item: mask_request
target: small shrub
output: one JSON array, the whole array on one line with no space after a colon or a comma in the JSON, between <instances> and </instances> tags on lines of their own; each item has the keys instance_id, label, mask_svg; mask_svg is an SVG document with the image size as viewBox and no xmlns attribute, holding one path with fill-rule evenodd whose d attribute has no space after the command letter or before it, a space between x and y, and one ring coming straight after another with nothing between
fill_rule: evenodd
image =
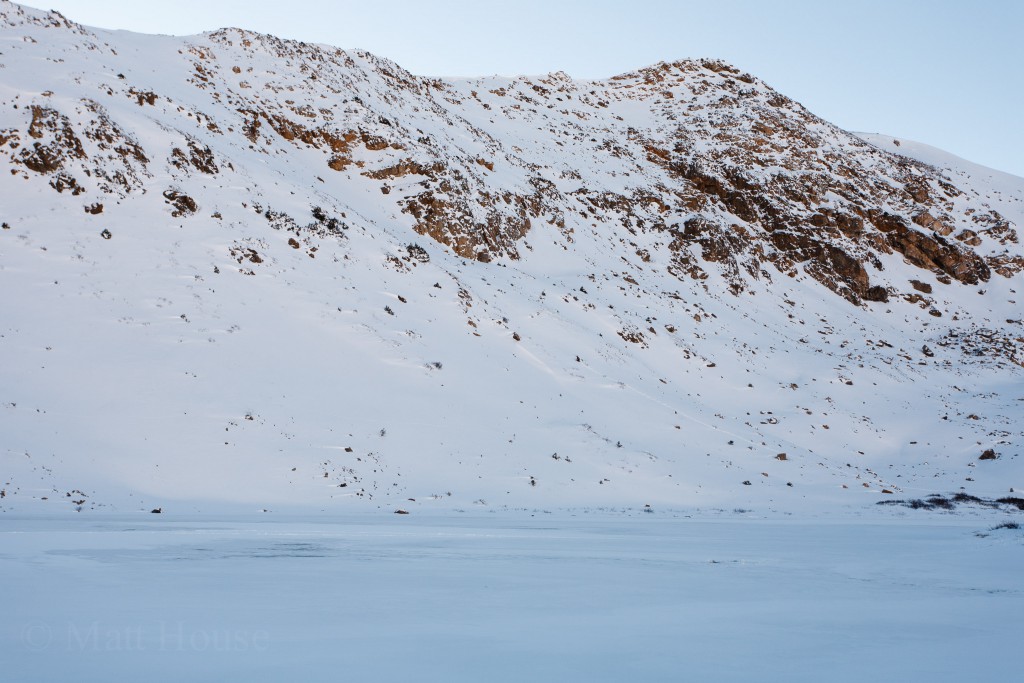
<instances>
[{"instance_id":1,"label":"small shrub","mask_svg":"<svg viewBox=\"0 0 1024 683\"><path fill-rule=\"evenodd\" d=\"M957 503L982 503L984 502L981 498L961 492L954 495L952 500Z\"/></svg>"},{"instance_id":2,"label":"small shrub","mask_svg":"<svg viewBox=\"0 0 1024 683\"><path fill-rule=\"evenodd\" d=\"M424 264L430 261L430 257L427 251L419 245L414 243L406 246L406 250L410 258Z\"/></svg>"},{"instance_id":3,"label":"small shrub","mask_svg":"<svg viewBox=\"0 0 1024 683\"><path fill-rule=\"evenodd\" d=\"M947 510L951 510L955 508L955 506L951 501L940 495L933 495L927 498L927 502L936 507Z\"/></svg>"}]
</instances>

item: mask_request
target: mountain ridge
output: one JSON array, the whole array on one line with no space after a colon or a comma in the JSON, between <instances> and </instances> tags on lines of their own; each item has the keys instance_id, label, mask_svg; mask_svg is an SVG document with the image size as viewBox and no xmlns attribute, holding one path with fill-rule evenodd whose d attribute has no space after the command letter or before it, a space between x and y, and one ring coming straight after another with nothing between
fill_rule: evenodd
<instances>
[{"instance_id":1,"label":"mountain ridge","mask_svg":"<svg viewBox=\"0 0 1024 683\"><path fill-rule=\"evenodd\" d=\"M850 488L896 492L932 481L999 492L1007 475L1018 476L1019 382L1024 349L1015 289L1024 261L1015 228L1024 217L1024 182L993 191L967 177L903 157L828 124L749 74L712 59L665 62L600 81L574 81L559 71L536 78L423 79L373 55L228 29L180 39L94 30L2 1L0 161L3 165L4 287L25 296L5 303L6 396L0 396L8 457L20 463L5 489L27 500L86 490L90 501L187 499L316 504L348 498L524 505L728 501L774 505L851 499ZM108 405L133 425L107 430L90 393L108 377ZM895 434L940 437L923 460ZM68 387L36 364L58 348ZM25 404L47 411L67 401L66 422L24 413ZM973 460L990 446L1001 455L981 478ZM60 312L63 324L44 316L45 304ZM355 363L334 364L340 350Z\"/></svg>"}]
</instances>

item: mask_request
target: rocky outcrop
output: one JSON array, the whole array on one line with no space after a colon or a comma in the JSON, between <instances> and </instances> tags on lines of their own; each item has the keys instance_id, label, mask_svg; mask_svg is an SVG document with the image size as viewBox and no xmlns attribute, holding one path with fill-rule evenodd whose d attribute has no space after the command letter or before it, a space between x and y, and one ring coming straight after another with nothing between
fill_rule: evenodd
<instances>
[{"instance_id":1,"label":"rocky outcrop","mask_svg":"<svg viewBox=\"0 0 1024 683\"><path fill-rule=\"evenodd\" d=\"M897 225L888 230L886 236L890 245L899 252L912 264L921 268L938 271L966 284L977 284L990 278L991 272L983 259L977 254L947 241L937 233L930 235L911 229L904 225Z\"/></svg>"},{"instance_id":2,"label":"rocky outcrop","mask_svg":"<svg viewBox=\"0 0 1024 683\"><path fill-rule=\"evenodd\" d=\"M663 63L603 81L578 82L561 72L537 78L446 80L416 77L390 62L359 51L344 51L227 28L183 43L173 76L195 88L195 100L181 101L118 72L125 59L103 48L103 72L118 75L97 83L95 99L47 91L17 111L20 123L0 129L0 151L24 174L43 175L56 192L125 195L146 188L150 178L166 172L176 180L236 174L231 154L292 155L298 166L332 170L315 177L343 202L352 182L371 183L381 206L408 219L412 229L470 260L519 259L532 231L547 225L568 246L578 228L591 229L625 245L645 263L659 263L676 277L720 284L736 295L750 289L752 281L805 274L852 303L880 302L906 294L907 277L891 281L882 262L894 254L942 282L972 285L1021 272L1016 226L987 204L932 167L878 149L820 119L754 77L718 60L691 60ZM97 37L56 14L42 15L12 7L3 18L9 28L32 24L75 33L82 42L96 46ZM133 102L131 120L116 120L99 102L112 95ZM196 209L175 203L174 213L183 217Z\"/></svg>"}]
</instances>

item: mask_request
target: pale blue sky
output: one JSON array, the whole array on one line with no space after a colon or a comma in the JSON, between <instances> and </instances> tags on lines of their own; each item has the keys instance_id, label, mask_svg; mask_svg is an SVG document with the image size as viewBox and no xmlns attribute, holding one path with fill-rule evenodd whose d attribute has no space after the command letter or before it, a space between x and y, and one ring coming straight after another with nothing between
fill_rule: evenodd
<instances>
[{"instance_id":1,"label":"pale blue sky","mask_svg":"<svg viewBox=\"0 0 1024 683\"><path fill-rule=\"evenodd\" d=\"M82 24L152 33L192 34L225 26L237 26L275 35L350 48L359 47L391 59L414 73L434 76L539 74L562 69L576 78L602 78L656 62L691 57L720 57L758 76L824 118L850 130L886 133L935 145L976 162L1024 176L1024 38L1024 0L866 0L862 2L722 0L528 0L497 2L458 0L421 1L279 0L178 0L169 3L134 0L29 0L27 4L56 9Z\"/></svg>"}]
</instances>

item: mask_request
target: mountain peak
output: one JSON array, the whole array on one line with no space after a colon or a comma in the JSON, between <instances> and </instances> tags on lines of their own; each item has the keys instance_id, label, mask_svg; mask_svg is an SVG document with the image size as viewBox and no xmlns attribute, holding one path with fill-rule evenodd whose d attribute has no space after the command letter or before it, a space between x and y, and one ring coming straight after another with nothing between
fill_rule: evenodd
<instances>
[{"instance_id":1,"label":"mountain peak","mask_svg":"<svg viewBox=\"0 0 1024 683\"><path fill-rule=\"evenodd\" d=\"M561 71L535 77L448 79L418 77L383 57L229 28L185 38L86 31L70 21L5 3L0 98L0 167L4 292L0 349L6 356L0 425L24 495L38 482L115 497L115 491L208 499L314 501L426 496L503 502L760 501L836 500L907 487L959 487L966 478L994 491L1018 471L1010 453L1024 434L1012 389L1024 362L1017 292L1024 259L1016 227L1024 220L1024 183L995 186L974 172L897 155L822 120L755 78L719 60L680 60L597 81L576 81ZM1008 455L977 470L965 469L982 446Z\"/></svg>"},{"instance_id":2,"label":"mountain peak","mask_svg":"<svg viewBox=\"0 0 1024 683\"><path fill-rule=\"evenodd\" d=\"M30 25L45 28L66 29L81 35L89 34L81 25L71 21L58 11L54 10L43 11L14 3L9 0L0 0L0 16L5 27L13 27Z\"/></svg>"}]
</instances>

